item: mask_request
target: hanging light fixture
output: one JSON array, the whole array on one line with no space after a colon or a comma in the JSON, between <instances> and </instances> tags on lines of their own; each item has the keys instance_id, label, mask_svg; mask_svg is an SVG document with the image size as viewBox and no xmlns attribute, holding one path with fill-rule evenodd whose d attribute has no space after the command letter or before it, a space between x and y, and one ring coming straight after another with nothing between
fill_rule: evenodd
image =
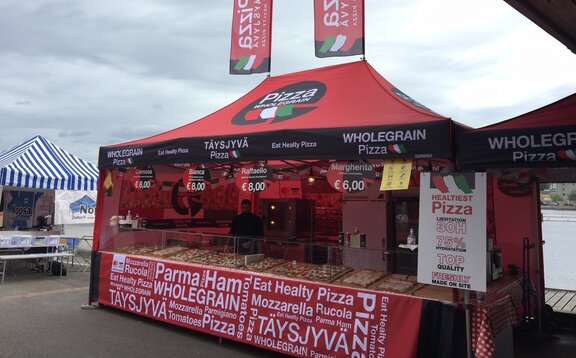
<instances>
[{"instance_id":1,"label":"hanging light fixture","mask_svg":"<svg viewBox=\"0 0 576 358\"><path fill-rule=\"evenodd\" d=\"M313 170L312 166L310 166L309 175L307 178L307 184L309 185L313 185L315 183L315 179L313 175Z\"/></svg>"}]
</instances>

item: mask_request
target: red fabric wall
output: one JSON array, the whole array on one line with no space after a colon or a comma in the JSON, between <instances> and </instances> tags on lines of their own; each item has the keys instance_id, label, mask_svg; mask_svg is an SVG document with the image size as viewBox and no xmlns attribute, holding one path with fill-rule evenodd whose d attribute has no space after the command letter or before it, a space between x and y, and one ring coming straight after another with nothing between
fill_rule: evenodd
<instances>
[{"instance_id":1,"label":"red fabric wall","mask_svg":"<svg viewBox=\"0 0 576 358\"><path fill-rule=\"evenodd\" d=\"M521 270L523 266L523 238L528 237L531 243L539 242L539 238L534 238L534 226L539 224L534 222L533 215L534 208L532 195L520 197L513 197L505 194L500 191L496 182L496 179L492 179L494 184L494 206L496 233L496 246L502 250L503 260L503 269L505 273L508 269L508 265L513 264L517 265ZM534 248L530 252L530 257L531 277L535 285L535 263Z\"/></svg>"}]
</instances>

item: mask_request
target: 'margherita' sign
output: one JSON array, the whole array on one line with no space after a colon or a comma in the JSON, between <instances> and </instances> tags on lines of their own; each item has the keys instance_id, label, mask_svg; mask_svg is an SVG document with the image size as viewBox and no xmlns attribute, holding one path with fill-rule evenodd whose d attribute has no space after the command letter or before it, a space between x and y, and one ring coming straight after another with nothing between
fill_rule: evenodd
<instances>
[{"instance_id":1,"label":"'margherita' sign","mask_svg":"<svg viewBox=\"0 0 576 358\"><path fill-rule=\"evenodd\" d=\"M468 290L486 291L486 173L453 173L449 174L435 173L421 173L418 257L418 282Z\"/></svg>"}]
</instances>

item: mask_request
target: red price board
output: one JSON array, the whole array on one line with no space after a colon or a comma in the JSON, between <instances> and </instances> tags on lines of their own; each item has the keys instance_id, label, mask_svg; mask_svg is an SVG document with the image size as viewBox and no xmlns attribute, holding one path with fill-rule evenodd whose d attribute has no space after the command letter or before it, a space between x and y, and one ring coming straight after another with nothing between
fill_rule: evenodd
<instances>
[{"instance_id":1,"label":"red price board","mask_svg":"<svg viewBox=\"0 0 576 358\"><path fill-rule=\"evenodd\" d=\"M267 189L272 182L273 176L273 171L267 164L261 163L255 163L257 164L243 166L236 174L236 184L241 191L254 193L261 192Z\"/></svg>"},{"instance_id":2,"label":"red price board","mask_svg":"<svg viewBox=\"0 0 576 358\"><path fill-rule=\"evenodd\" d=\"M135 189L140 190L147 190L153 188L155 185L155 170L150 166L146 166L148 167L136 168L133 178L132 183Z\"/></svg>"},{"instance_id":3,"label":"red price board","mask_svg":"<svg viewBox=\"0 0 576 358\"><path fill-rule=\"evenodd\" d=\"M329 184L336 190L345 193L356 193L361 192L368 188L375 180L375 172L374 167L371 163L367 163L358 161L337 161L330 164L328 168L327 177Z\"/></svg>"},{"instance_id":4,"label":"red price board","mask_svg":"<svg viewBox=\"0 0 576 358\"><path fill-rule=\"evenodd\" d=\"M201 192L207 189L211 184L211 172L205 165L201 164L201 165L194 167L190 167L185 170L183 176L183 184L188 192Z\"/></svg>"}]
</instances>

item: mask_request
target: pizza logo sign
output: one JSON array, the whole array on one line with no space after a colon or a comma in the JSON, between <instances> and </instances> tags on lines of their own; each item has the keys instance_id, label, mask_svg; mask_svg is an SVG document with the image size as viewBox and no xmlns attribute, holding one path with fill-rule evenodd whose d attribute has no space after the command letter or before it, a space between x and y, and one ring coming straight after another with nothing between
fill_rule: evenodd
<instances>
[{"instance_id":1,"label":"pizza logo sign","mask_svg":"<svg viewBox=\"0 0 576 358\"><path fill-rule=\"evenodd\" d=\"M260 124L268 122L271 124L283 122L297 117L312 111L317 108L316 104L322 99L326 92L326 86L322 82L314 81L303 81L288 85L268 93L250 104L232 118L231 122L236 125L243 125Z\"/></svg>"}]
</instances>

